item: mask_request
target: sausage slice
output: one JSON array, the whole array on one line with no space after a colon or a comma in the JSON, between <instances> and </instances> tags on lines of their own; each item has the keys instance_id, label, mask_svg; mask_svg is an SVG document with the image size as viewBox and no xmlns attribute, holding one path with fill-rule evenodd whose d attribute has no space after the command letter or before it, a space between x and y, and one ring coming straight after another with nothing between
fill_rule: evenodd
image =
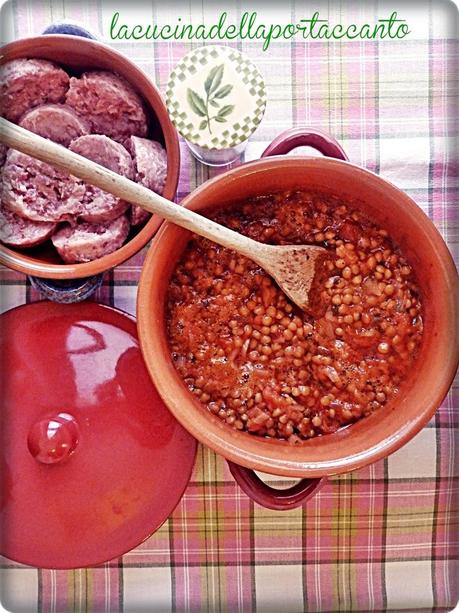
<instances>
[{"instance_id":1,"label":"sausage slice","mask_svg":"<svg viewBox=\"0 0 459 613\"><path fill-rule=\"evenodd\" d=\"M80 137L70 144L69 149L119 174L131 179L134 173L132 159L128 152L122 145L103 135L90 135ZM92 223L96 223L115 219L125 212L130 204L90 184L86 184L82 210L80 216L83 220Z\"/></svg>"},{"instance_id":2,"label":"sausage slice","mask_svg":"<svg viewBox=\"0 0 459 613\"><path fill-rule=\"evenodd\" d=\"M19 123L20 126L66 147L68 147L73 140L79 137L90 133L89 125L81 118L69 107L65 105L49 104L45 104L28 111L23 115Z\"/></svg>"},{"instance_id":3,"label":"sausage slice","mask_svg":"<svg viewBox=\"0 0 459 613\"><path fill-rule=\"evenodd\" d=\"M82 199L85 193L85 187L82 181L71 175L52 166L13 149L9 149L3 172L1 186L1 198L4 206L21 217L35 221L46 222L72 221L79 215L82 209Z\"/></svg>"},{"instance_id":4,"label":"sausage slice","mask_svg":"<svg viewBox=\"0 0 459 613\"><path fill-rule=\"evenodd\" d=\"M31 221L20 217L0 204L0 241L5 244L18 248L26 248L41 244L50 238L56 228L56 223L38 222Z\"/></svg>"},{"instance_id":5,"label":"sausage slice","mask_svg":"<svg viewBox=\"0 0 459 613\"><path fill-rule=\"evenodd\" d=\"M15 122L28 110L44 103L54 103L63 102L69 86L69 76L65 71L52 62L40 59L21 59L8 61L0 67L0 115L5 117L9 120Z\"/></svg>"},{"instance_id":6,"label":"sausage slice","mask_svg":"<svg viewBox=\"0 0 459 613\"><path fill-rule=\"evenodd\" d=\"M99 258L112 252L121 247L128 235L130 226L127 216L123 215L114 220L98 224L90 224L86 222L81 222L74 226L67 225L56 232L51 239L56 249L63 260L67 263L87 262Z\"/></svg>"},{"instance_id":7,"label":"sausage slice","mask_svg":"<svg viewBox=\"0 0 459 613\"><path fill-rule=\"evenodd\" d=\"M158 142L134 136L130 138L130 150L133 157L135 170L135 181L162 195L167 175L167 154L162 145ZM132 205L130 216L132 225L139 225L149 218L150 214L137 205Z\"/></svg>"},{"instance_id":8,"label":"sausage slice","mask_svg":"<svg viewBox=\"0 0 459 613\"><path fill-rule=\"evenodd\" d=\"M93 133L106 135L124 145L128 144L131 135L145 136L147 132L147 119L141 99L127 81L115 74L104 71L90 71L85 73L79 78L71 77L70 82L70 87L66 97L66 103L89 122L91 129Z\"/></svg>"}]
</instances>

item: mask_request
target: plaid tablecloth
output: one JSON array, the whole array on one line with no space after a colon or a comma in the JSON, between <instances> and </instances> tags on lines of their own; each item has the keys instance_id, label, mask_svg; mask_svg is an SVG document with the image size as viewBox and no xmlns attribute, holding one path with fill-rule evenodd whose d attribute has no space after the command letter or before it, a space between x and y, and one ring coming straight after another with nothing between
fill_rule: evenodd
<instances>
[{"instance_id":1,"label":"plaid tablecloth","mask_svg":"<svg viewBox=\"0 0 459 613\"><path fill-rule=\"evenodd\" d=\"M191 482L179 506L160 530L138 548L102 567L69 571L37 570L2 559L1 601L9 611L180 612L256 611L260 613L320 611L452 610L459 599L459 464L457 460L459 393L457 386L451 391L433 420L405 447L387 459L357 472L334 478L303 508L282 513L266 510L251 502L236 486L223 459L200 447ZM340 140L352 161L374 171L404 189L434 221L455 256L459 257L459 195L457 87L458 69L457 12L452 2L411 3L317 3L312 7L331 21L363 23L396 11L409 22L413 33L402 41L307 41L275 42L263 53L260 42L234 41L234 46L250 55L265 77L268 94L267 112L244 157L254 160L277 134L290 126L307 125L328 131ZM245 10L257 10L265 22L294 22L314 11L304 2L275 3L188 1L176 2L75 2L68 0L11 0L1 11L3 41L39 33L54 20L70 18L107 34L110 18L115 9L132 22L175 22L178 15L199 22L204 16L212 21L224 9L233 17ZM163 91L171 68L195 43L137 42L114 45L149 73ZM108 274L94 299L134 313L137 283L145 251ZM40 298L22 275L2 268L1 310ZM183 143L178 201L217 171L206 168L192 159Z\"/></svg>"}]
</instances>

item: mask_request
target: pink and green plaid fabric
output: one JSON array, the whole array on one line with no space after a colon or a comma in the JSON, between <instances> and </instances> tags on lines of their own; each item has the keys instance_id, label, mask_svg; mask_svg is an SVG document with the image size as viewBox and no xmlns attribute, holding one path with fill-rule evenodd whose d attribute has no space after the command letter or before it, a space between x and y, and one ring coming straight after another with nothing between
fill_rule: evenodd
<instances>
[{"instance_id":1,"label":"pink and green plaid fabric","mask_svg":"<svg viewBox=\"0 0 459 613\"><path fill-rule=\"evenodd\" d=\"M1 599L5 608L12 611L64 612L68 611L119 612L220 612L297 613L303 611L451 611L459 599L459 468L457 449L459 442L459 388L455 385L434 418L408 445L387 459L353 473L331 479L318 495L301 508L284 513L265 510L252 502L236 486L223 459L200 447L190 485L176 510L159 531L133 551L100 567L69 571L53 571L24 567L6 559L1 560ZM246 151L245 160L256 159L275 136L291 126L307 125L330 132L342 143L351 161L378 173L407 192L434 221L455 257L459 257L458 58L457 10L450 2L400 3L400 7L374 2L318 2L313 7L331 21L363 23L396 10L409 22L413 32L402 41L301 41L273 42L266 53L259 42L234 41L232 45L249 54L265 77L268 95L267 114ZM294 22L313 13L307 2L253 3L182 0L142 2L47 0L11 0L3 7L1 21L3 42L39 33L53 21L70 18L107 36L111 15L116 9L131 22L175 23L177 16L199 23L204 17L215 22L223 9L234 19L245 10L257 10L264 22ZM170 70L197 43L138 42L113 45L144 69L164 92ZM94 299L135 314L136 288L145 251L108 274ZM1 268L1 310L40 299L23 275ZM177 201L217 172L195 162L181 142L182 162Z\"/></svg>"}]
</instances>

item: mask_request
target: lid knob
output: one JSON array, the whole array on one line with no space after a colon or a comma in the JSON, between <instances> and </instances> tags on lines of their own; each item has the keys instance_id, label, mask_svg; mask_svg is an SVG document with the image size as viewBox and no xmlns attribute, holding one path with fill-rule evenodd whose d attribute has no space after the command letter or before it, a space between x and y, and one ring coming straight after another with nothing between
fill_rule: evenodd
<instances>
[{"instance_id":1,"label":"lid knob","mask_svg":"<svg viewBox=\"0 0 459 613\"><path fill-rule=\"evenodd\" d=\"M58 415L38 421L31 427L28 437L28 448L31 454L37 461L47 464L52 464L60 462L67 459L73 452L78 444L79 436L79 429L77 423L72 415L65 413L59 413Z\"/></svg>"}]
</instances>

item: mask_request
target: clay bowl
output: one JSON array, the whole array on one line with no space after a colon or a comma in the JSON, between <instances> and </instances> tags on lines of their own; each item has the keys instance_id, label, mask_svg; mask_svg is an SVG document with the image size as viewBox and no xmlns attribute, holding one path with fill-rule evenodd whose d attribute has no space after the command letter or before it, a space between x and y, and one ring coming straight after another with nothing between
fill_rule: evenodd
<instances>
[{"instance_id":1,"label":"clay bowl","mask_svg":"<svg viewBox=\"0 0 459 613\"><path fill-rule=\"evenodd\" d=\"M256 196L294 188L322 191L350 199L379 225L387 230L415 271L424 307L424 334L418 358L397 398L384 409L334 434L318 437L296 446L280 441L259 438L233 429L208 412L193 397L175 370L168 349L165 321L165 297L170 277L189 237L188 232L168 223L161 228L145 261L139 287L137 312L139 335L145 361L158 391L179 422L202 443L238 465L278 475L315 478L351 471L387 456L412 438L431 418L449 389L459 361L459 286L457 273L447 247L432 223L412 199L393 185L373 173L343 160L320 157L277 156L245 164L205 183L183 200L183 205L197 211L207 210ZM327 155L346 158L338 144L322 134L294 130L279 138L269 149L269 153L285 153L297 145L313 145Z\"/></svg>"},{"instance_id":2,"label":"clay bowl","mask_svg":"<svg viewBox=\"0 0 459 613\"><path fill-rule=\"evenodd\" d=\"M101 69L115 72L126 79L143 99L150 124L148 136L161 142L166 147L168 162L168 172L163 195L169 199L174 199L179 175L180 157L177 133L169 119L164 103L158 90L146 74L127 58L106 45L94 40L65 34L60 34L21 39L4 46L2 50L2 63L15 58L38 58L54 61L74 75L90 69ZM144 226L132 229L127 241L121 248L110 254L88 263L64 264L50 243L27 250L19 250L0 245L0 263L26 274L51 279L73 279L87 277L109 270L128 259L141 249L154 235L162 220L156 216L152 216Z\"/></svg>"}]
</instances>

